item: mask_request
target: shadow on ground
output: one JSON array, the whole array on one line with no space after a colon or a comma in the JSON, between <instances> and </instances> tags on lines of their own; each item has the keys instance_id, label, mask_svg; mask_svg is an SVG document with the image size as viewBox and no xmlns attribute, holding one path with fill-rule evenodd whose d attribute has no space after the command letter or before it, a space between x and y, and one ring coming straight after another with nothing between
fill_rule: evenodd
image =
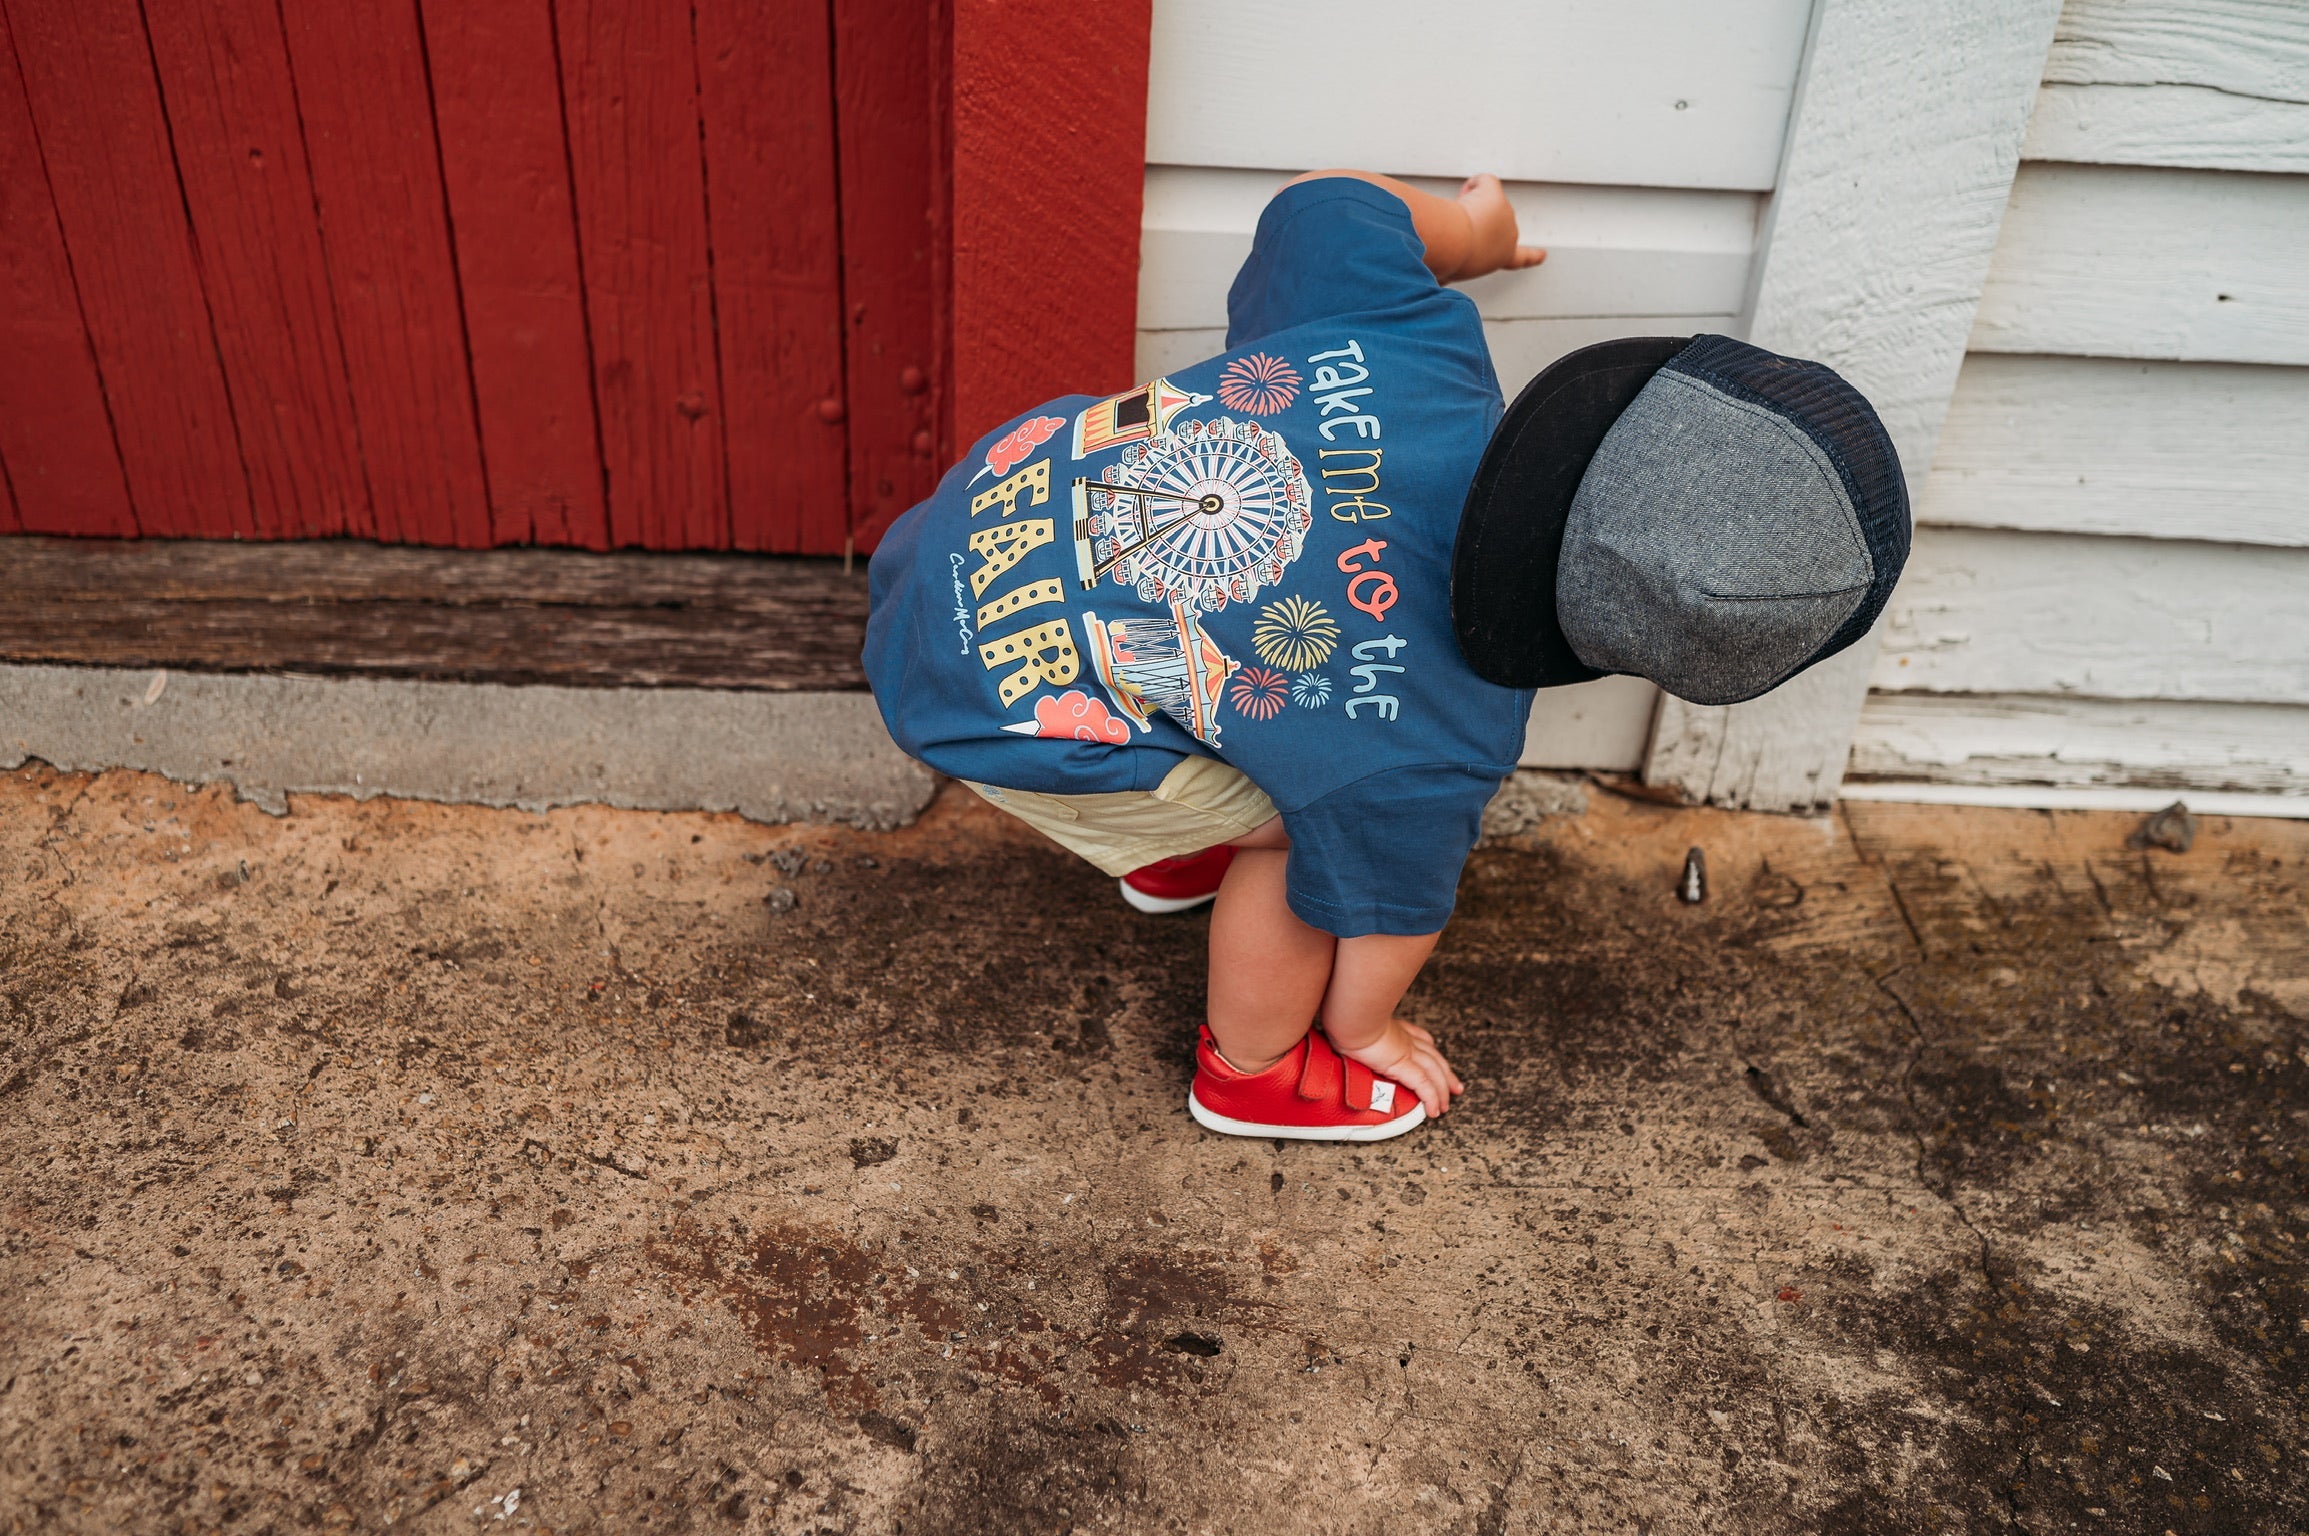
<instances>
[{"instance_id":1,"label":"shadow on ground","mask_svg":"<svg viewBox=\"0 0 2309 1536\"><path fill-rule=\"evenodd\" d=\"M33 770L0 780L0 1528L18 1531L1530 1532L2273 1532L2309 1529L2303 1269L2309 1141L2309 826L2211 820L2188 855L2125 849L2132 818L1864 806L1819 823L1675 809L1604 797L1477 853L1452 931L1406 1010L1436 1030L1471 1084L1463 1109L1403 1141L1355 1151L1207 1136L1182 1115L1204 920L1139 917L1096 875L960 795L899 834L760 827L727 817L298 800L286 820L151 777ZM1697 909L1671 897L1685 846L1706 846L1716 889Z\"/></svg>"}]
</instances>

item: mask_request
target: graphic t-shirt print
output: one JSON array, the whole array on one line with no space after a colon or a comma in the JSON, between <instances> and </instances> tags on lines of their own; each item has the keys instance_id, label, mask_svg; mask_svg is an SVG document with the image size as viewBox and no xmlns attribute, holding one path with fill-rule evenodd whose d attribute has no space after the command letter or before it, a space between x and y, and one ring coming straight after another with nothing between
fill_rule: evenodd
<instances>
[{"instance_id":1,"label":"graphic t-shirt print","mask_svg":"<svg viewBox=\"0 0 2309 1536\"><path fill-rule=\"evenodd\" d=\"M1396 596L1392 576L1378 567L1386 542L1370 538L1337 556L1338 592L1281 589L1315 527L1319 491L1331 519L1349 525L1391 515L1380 500L1381 431L1363 347L1352 338L1296 363L1262 350L1229 361L1214 387L1227 414L1188 418L1212 399L1162 378L1084 408L1072 419L1033 417L996 440L978 474L1002 477L971 497L968 586L976 606L977 648L1006 712L1025 704L1029 713L1001 724L1015 734L1121 745L1164 716L1215 750L1229 718L1264 726L1289 710L1324 711L1335 695L1327 666L1344 642L1358 663L1345 716L1395 720L1397 699L1379 693L1378 678L1406 670L1396 658L1402 639L1350 637L1341 609L1358 610L1382 627ZM1370 444L1319 448L1318 485L1278 428L1252 418L1282 414L1310 390L1319 391L1314 431L1325 441ZM1070 519L1030 515L1051 501L1056 455L1071 447L1074 459L1105 459L1071 477ZM1072 580L1046 575L1048 561L1020 570L1029 555L1054 542L1072 543ZM1234 608L1250 612L1228 631L1253 654L1237 656L1212 632L1211 619Z\"/></svg>"}]
</instances>

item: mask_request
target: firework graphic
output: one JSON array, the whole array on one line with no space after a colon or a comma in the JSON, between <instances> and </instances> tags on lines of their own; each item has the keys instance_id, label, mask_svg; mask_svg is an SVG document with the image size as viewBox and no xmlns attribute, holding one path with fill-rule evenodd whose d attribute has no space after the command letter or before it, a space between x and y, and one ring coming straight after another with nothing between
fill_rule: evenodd
<instances>
[{"instance_id":1,"label":"firework graphic","mask_svg":"<svg viewBox=\"0 0 2309 1536\"><path fill-rule=\"evenodd\" d=\"M1261 659L1285 671L1305 671L1321 666L1331 655L1342 631L1321 603L1293 595L1264 606L1253 629L1253 645Z\"/></svg>"},{"instance_id":2,"label":"firework graphic","mask_svg":"<svg viewBox=\"0 0 2309 1536\"><path fill-rule=\"evenodd\" d=\"M1230 699L1236 708L1251 719L1263 721L1271 718L1283 708L1288 694L1287 682L1282 674L1253 665L1239 672L1230 690Z\"/></svg>"},{"instance_id":3,"label":"firework graphic","mask_svg":"<svg viewBox=\"0 0 2309 1536\"><path fill-rule=\"evenodd\" d=\"M1284 360L1264 353L1253 353L1237 359L1223 371L1217 387L1220 400L1226 408L1256 416L1270 415L1286 409L1295 400L1301 380L1296 371Z\"/></svg>"},{"instance_id":4,"label":"firework graphic","mask_svg":"<svg viewBox=\"0 0 2309 1536\"><path fill-rule=\"evenodd\" d=\"M1320 709L1327 703L1331 692L1331 682L1325 674L1310 671L1301 673L1293 682L1290 692L1292 702L1309 709Z\"/></svg>"}]
</instances>

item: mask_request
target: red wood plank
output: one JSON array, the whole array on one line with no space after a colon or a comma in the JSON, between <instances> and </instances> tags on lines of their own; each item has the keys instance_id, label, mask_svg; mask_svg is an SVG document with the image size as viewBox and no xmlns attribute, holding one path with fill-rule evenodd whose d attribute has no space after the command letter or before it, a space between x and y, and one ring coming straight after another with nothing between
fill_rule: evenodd
<instances>
[{"instance_id":1,"label":"red wood plank","mask_svg":"<svg viewBox=\"0 0 2309 1536\"><path fill-rule=\"evenodd\" d=\"M718 378L695 54L688 0L560 0L556 6L565 106L614 543L665 549L731 547L724 474L722 395Z\"/></svg>"},{"instance_id":2,"label":"red wood plank","mask_svg":"<svg viewBox=\"0 0 2309 1536\"><path fill-rule=\"evenodd\" d=\"M1133 381L1151 0L1114 0L1092 8L1070 0L954 0L953 325L957 435L963 443L1044 399L1069 392L1102 394L1127 388Z\"/></svg>"},{"instance_id":3,"label":"red wood plank","mask_svg":"<svg viewBox=\"0 0 2309 1536\"><path fill-rule=\"evenodd\" d=\"M0 488L0 527L46 533L132 537L137 531L94 360L75 292L12 42L0 24L0 460L5 486Z\"/></svg>"},{"instance_id":4,"label":"red wood plank","mask_svg":"<svg viewBox=\"0 0 2309 1536\"><path fill-rule=\"evenodd\" d=\"M353 403L357 413L378 539L483 548L491 542L489 508L418 15L413 5L382 6L360 0L302 0L282 10Z\"/></svg>"},{"instance_id":5,"label":"red wood plank","mask_svg":"<svg viewBox=\"0 0 2309 1536\"><path fill-rule=\"evenodd\" d=\"M147 535L221 537L255 532L247 481L143 26L136 0L6 0L6 9L60 224L107 398L137 523Z\"/></svg>"},{"instance_id":6,"label":"red wood plank","mask_svg":"<svg viewBox=\"0 0 2309 1536\"><path fill-rule=\"evenodd\" d=\"M246 462L259 534L266 537L373 536L375 529L279 12L273 0L146 0L151 44Z\"/></svg>"},{"instance_id":7,"label":"red wood plank","mask_svg":"<svg viewBox=\"0 0 2309 1536\"><path fill-rule=\"evenodd\" d=\"M936 280L940 263L934 211L942 197L934 49L942 44L939 9L914 0L834 0L836 115L838 128L845 297L849 321L846 346L852 524L862 549L870 550L890 521L933 489L940 464L937 426L940 392ZM1039 238L1063 245L1058 223L1037 219Z\"/></svg>"},{"instance_id":8,"label":"red wood plank","mask_svg":"<svg viewBox=\"0 0 2309 1536\"><path fill-rule=\"evenodd\" d=\"M601 455L550 0L424 0L422 18L491 499L493 541L610 547Z\"/></svg>"},{"instance_id":9,"label":"red wood plank","mask_svg":"<svg viewBox=\"0 0 2309 1536\"><path fill-rule=\"evenodd\" d=\"M733 538L736 548L784 553L840 553L847 530L840 247L837 225L830 25L825 0L699 0L697 39Z\"/></svg>"}]
</instances>

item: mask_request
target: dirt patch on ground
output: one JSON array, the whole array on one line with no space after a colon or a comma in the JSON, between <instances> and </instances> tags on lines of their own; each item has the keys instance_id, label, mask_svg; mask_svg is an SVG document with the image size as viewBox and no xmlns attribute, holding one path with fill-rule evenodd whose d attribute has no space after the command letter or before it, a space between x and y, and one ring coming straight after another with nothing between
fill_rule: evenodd
<instances>
[{"instance_id":1,"label":"dirt patch on ground","mask_svg":"<svg viewBox=\"0 0 2309 1536\"><path fill-rule=\"evenodd\" d=\"M150 777L31 769L0 784L0 1528L14 1531L1454 1531L2286 1531L2309 1528L2303 1243L2309 1236L2309 827L2208 818L2189 854L2125 848L2134 818L1864 806L1809 823L1566 794L1513 821L1469 865L1458 919L1406 1009L1438 1032L1472 1087L1459 1113L1398 1143L1344 1150L1209 1137L1182 1114L1205 920L1135 915L1103 878L961 794L897 834L583 809L548 814L302 799L285 820ZM1685 849L1707 849L1710 901L1673 899Z\"/></svg>"}]
</instances>

